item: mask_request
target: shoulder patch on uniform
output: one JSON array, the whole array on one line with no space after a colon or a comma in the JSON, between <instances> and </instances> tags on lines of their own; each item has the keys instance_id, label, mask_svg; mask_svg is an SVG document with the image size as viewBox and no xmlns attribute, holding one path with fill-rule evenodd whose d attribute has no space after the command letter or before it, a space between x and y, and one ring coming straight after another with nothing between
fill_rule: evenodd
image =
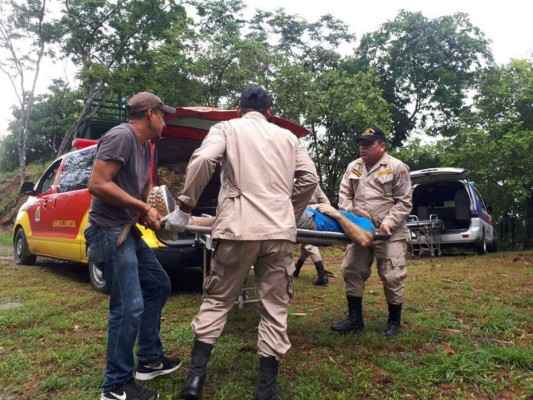
<instances>
[{"instance_id":1,"label":"shoulder patch on uniform","mask_svg":"<svg viewBox=\"0 0 533 400\"><path fill-rule=\"evenodd\" d=\"M362 164L361 165L363 164L363 159L362 158L358 158L355 162L358 164Z\"/></svg>"},{"instance_id":2,"label":"shoulder patch on uniform","mask_svg":"<svg viewBox=\"0 0 533 400\"><path fill-rule=\"evenodd\" d=\"M403 184L407 182L409 179L410 178L409 173L406 169L404 169L399 172L399 182Z\"/></svg>"},{"instance_id":3,"label":"shoulder patch on uniform","mask_svg":"<svg viewBox=\"0 0 533 400\"><path fill-rule=\"evenodd\" d=\"M361 172L354 167L353 169L352 167L351 173L357 176L357 177L361 177L362 173L361 175Z\"/></svg>"},{"instance_id":4,"label":"shoulder patch on uniform","mask_svg":"<svg viewBox=\"0 0 533 400\"><path fill-rule=\"evenodd\" d=\"M391 174L393 172L391 168L387 168L387 169L382 170L377 173L378 178L379 177Z\"/></svg>"}]
</instances>

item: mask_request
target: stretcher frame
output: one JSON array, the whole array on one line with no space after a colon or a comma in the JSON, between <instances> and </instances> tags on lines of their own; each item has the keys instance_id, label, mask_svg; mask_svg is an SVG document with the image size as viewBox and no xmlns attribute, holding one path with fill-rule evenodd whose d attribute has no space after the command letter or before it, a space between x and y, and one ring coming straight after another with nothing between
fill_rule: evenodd
<instances>
[{"instance_id":1,"label":"stretcher frame","mask_svg":"<svg viewBox=\"0 0 533 400\"><path fill-rule=\"evenodd\" d=\"M296 239L297 243L301 243L310 244L318 246L329 246L339 244L348 244L353 242L344 234L336 232L327 232L301 229L297 229L297 234ZM195 225L186 225L185 231L195 234L195 243L203 252L202 258L203 262L202 268L204 281L209 272L209 259L211 252L215 249L215 245L214 241L211 237L211 227L207 227ZM255 303L260 301L260 299L254 299L250 298L250 292L257 289L253 286L249 286L246 279L241 290L241 294L236 301L241 310L245 304ZM380 235L376 234L373 240L388 240L391 235ZM205 292L203 296L205 300Z\"/></svg>"},{"instance_id":2,"label":"stretcher frame","mask_svg":"<svg viewBox=\"0 0 533 400\"><path fill-rule=\"evenodd\" d=\"M428 220L419 220L416 215L410 215L407 221L407 226L409 230L409 242L411 253L414 256L416 252L421 256L425 253L429 253L432 257L442 255L441 246L441 231L443 227L443 224L436 214L431 214Z\"/></svg>"}]
</instances>

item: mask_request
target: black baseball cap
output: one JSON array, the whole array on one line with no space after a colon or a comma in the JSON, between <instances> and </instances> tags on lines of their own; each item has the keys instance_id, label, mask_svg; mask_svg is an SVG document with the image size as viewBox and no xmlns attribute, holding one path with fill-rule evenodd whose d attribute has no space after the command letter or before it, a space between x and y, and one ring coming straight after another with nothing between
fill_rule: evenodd
<instances>
[{"instance_id":1,"label":"black baseball cap","mask_svg":"<svg viewBox=\"0 0 533 400\"><path fill-rule=\"evenodd\" d=\"M141 92L132 96L125 107L129 115L134 114L151 109L158 108L167 114L174 114L177 110L174 108L164 104L159 97L149 92Z\"/></svg>"},{"instance_id":2,"label":"black baseball cap","mask_svg":"<svg viewBox=\"0 0 533 400\"><path fill-rule=\"evenodd\" d=\"M385 142L387 141L386 137L383 131L378 127L368 127L356 140L357 144L358 143L362 141L368 142L372 142L376 140L381 140Z\"/></svg>"},{"instance_id":3,"label":"black baseball cap","mask_svg":"<svg viewBox=\"0 0 533 400\"><path fill-rule=\"evenodd\" d=\"M267 108L271 106L271 102L269 97L265 90L261 86L256 85L245 88L241 94L239 106L242 108L250 108L258 110Z\"/></svg>"}]
</instances>

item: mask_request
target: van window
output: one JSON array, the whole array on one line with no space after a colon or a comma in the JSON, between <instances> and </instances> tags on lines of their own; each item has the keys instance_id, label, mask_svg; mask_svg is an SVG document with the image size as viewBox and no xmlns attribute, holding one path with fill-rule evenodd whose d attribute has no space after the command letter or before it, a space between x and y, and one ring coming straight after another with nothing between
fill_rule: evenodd
<instances>
[{"instance_id":1,"label":"van window","mask_svg":"<svg viewBox=\"0 0 533 400\"><path fill-rule=\"evenodd\" d=\"M39 194L47 192L51 189L55 179L58 170L62 160L58 160L52 164L42 176L35 191L36 194Z\"/></svg>"},{"instance_id":2,"label":"van window","mask_svg":"<svg viewBox=\"0 0 533 400\"><path fill-rule=\"evenodd\" d=\"M482 215L482 211L486 211L486 207L484 201L482 197L477 190L473 185L469 185L474 195L475 199L475 204L476 210L478 213L478 215Z\"/></svg>"},{"instance_id":3,"label":"van window","mask_svg":"<svg viewBox=\"0 0 533 400\"><path fill-rule=\"evenodd\" d=\"M59 180L57 192L59 193L77 190L86 189L88 186L96 153L96 149L91 149L84 151L75 153L69 156L66 160Z\"/></svg>"}]
</instances>

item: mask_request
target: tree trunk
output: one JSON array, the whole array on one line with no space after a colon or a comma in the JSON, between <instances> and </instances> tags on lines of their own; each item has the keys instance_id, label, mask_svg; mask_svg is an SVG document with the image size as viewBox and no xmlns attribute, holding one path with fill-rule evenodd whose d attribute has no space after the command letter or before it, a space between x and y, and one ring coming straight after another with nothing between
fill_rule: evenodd
<instances>
[{"instance_id":1,"label":"tree trunk","mask_svg":"<svg viewBox=\"0 0 533 400\"><path fill-rule=\"evenodd\" d=\"M530 185L528 196L526 200L526 212L525 221L526 223L524 240L523 245L524 249L533 249L533 185Z\"/></svg>"},{"instance_id":2,"label":"tree trunk","mask_svg":"<svg viewBox=\"0 0 533 400\"><path fill-rule=\"evenodd\" d=\"M21 186L25 179L26 159L26 143L27 133L26 124L23 118L21 129L20 127L20 133L18 139L18 156L19 158L20 180Z\"/></svg>"},{"instance_id":3,"label":"tree trunk","mask_svg":"<svg viewBox=\"0 0 533 400\"><path fill-rule=\"evenodd\" d=\"M57 157L65 153L70 149L72 141L74 139L78 129L81 126L97 112L101 109L103 105L103 100L94 106L94 101L97 95L105 93L103 82L95 88L91 86L89 90L88 96L83 108L78 118L70 127L67 131L61 143L57 153Z\"/></svg>"}]
</instances>

